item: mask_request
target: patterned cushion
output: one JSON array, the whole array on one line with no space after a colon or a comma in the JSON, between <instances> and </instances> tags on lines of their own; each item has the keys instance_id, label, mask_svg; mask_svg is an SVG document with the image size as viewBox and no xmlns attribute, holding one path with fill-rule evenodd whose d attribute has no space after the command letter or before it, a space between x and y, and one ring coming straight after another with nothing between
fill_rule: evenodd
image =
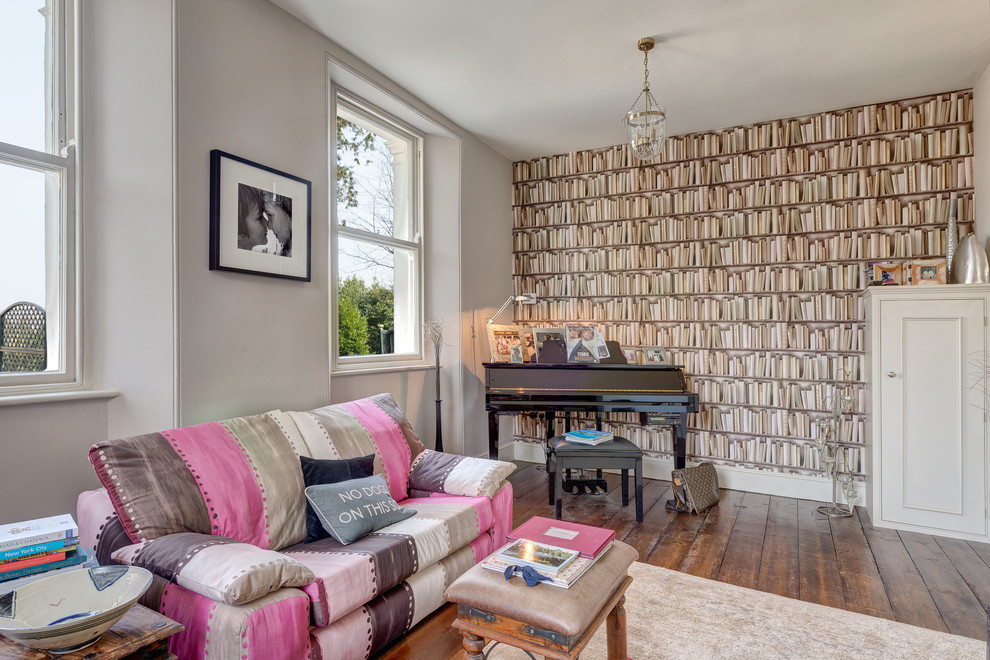
<instances>
[{"instance_id":1,"label":"patterned cushion","mask_svg":"<svg viewBox=\"0 0 990 660\"><path fill-rule=\"evenodd\" d=\"M370 455L352 459L331 460L327 459L315 459L305 456L300 456L300 460L304 481L306 487L317 485L337 483L344 481L372 476L374 468L374 455ZM310 542L327 537L328 533L324 528L316 511L307 499L307 533L305 541Z\"/></svg>"},{"instance_id":2,"label":"patterned cushion","mask_svg":"<svg viewBox=\"0 0 990 660\"><path fill-rule=\"evenodd\" d=\"M407 509L398 505L390 495L384 478L380 475L337 483L306 487L306 498L317 514L325 530L339 542L346 545L372 532L401 521L415 514L415 510Z\"/></svg>"},{"instance_id":3,"label":"patterned cushion","mask_svg":"<svg viewBox=\"0 0 990 660\"><path fill-rule=\"evenodd\" d=\"M517 468L513 463L448 454L425 449L416 459L411 466L409 478L411 489L415 490L467 496L480 496L491 497L498 491L504 480Z\"/></svg>"},{"instance_id":4,"label":"patterned cushion","mask_svg":"<svg viewBox=\"0 0 990 660\"><path fill-rule=\"evenodd\" d=\"M321 626L338 619L432 565L442 562L459 548L470 548L471 554L470 565L491 553L493 545L488 535L480 532L493 524L492 502L487 498L463 498L452 495L403 501L402 505L418 509L415 516L370 534L348 545L343 545L331 537L287 548L282 552L312 569L325 590L306 591L321 601L314 600L313 610Z\"/></svg>"},{"instance_id":5,"label":"patterned cushion","mask_svg":"<svg viewBox=\"0 0 990 660\"><path fill-rule=\"evenodd\" d=\"M424 569L399 585L369 601L328 626L311 629L312 657L323 658L360 658L377 657L378 652L392 640L400 636L444 603L443 594L446 588L474 563L471 548L465 548Z\"/></svg>"},{"instance_id":6,"label":"patterned cushion","mask_svg":"<svg viewBox=\"0 0 990 660\"><path fill-rule=\"evenodd\" d=\"M224 537L189 533L179 533L122 548L113 553L113 559L119 563L143 567L194 592L217 601L235 605L248 603L282 587L299 587L310 583L316 578L311 570L288 556Z\"/></svg>"},{"instance_id":7,"label":"patterned cushion","mask_svg":"<svg viewBox=\"0 0 990 660\"><path fill-rule=\"evenodd\" d=\"M408 496L408 472L411 462L424 448L401 409L390 394L380 394L368 398L332 405L306 412L287 412L279 414L278 420L290 442L298 454L321 459L339 459L354 458L370 454L375 454L375 474L382 474L387 481L392 498L399 502Z\"/></svg>"},{"instance_id":8,"label":"patterned cushion","mask_svg":"<svg viewBox=\"0 0 990 660\"><path fill-rule=\"evenodd\" d=\"M98 443L89 450L89 458L108 494L130 540L137 543L176 533L187 532L224 536L265 548L278 549L305 539L305 502L301 469L295 453L272 414L264 414L175 429L158 433Z\"/></svg>"}]
</instances>

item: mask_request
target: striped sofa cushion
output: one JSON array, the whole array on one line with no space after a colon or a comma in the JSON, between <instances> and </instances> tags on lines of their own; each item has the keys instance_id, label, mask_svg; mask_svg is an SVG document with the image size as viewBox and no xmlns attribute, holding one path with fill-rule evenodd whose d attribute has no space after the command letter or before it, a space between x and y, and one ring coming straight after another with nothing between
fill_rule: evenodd
<instances>
[{"instance_id":1,"label":"striped sofa cushion","mask_svg":"<svg viewBox=\"0 0 990 660\"><path fill-rule=\"evenodd\" d=\"M408 478L409 468L414 458L424 451L424 447L391 394L379 394L371 397L328 406L305 412L281 412L276 417L290 443L298 454L320 459L347 459L375 454L374 473L384 475L393 499L400 501L409 496Z\"/></svg>"},{"instance_id":2,"label":"striped sofa cushion","mask_svg":"<svg viewBox=\"0 0 990 660\"><path fill-rule=\"evenodd\" d=\"M272 414L262 414L98 443L90 448L89 459L106 489L128 537L136 543L175 533L186 532L224 536L263 548L276 549L297 543L304 539L306 527L304 489L301 468L295 452Z\"/></svg>"},{"instance_id":3,"label":"striped sofa cushion","mask_svg":"<svg viewBox=\"0 0 990 660\"><path fill-rule=\"evenodd\" d=\"M301 587L312 583L315 578L311 570L289 557L276 551L263 549L225 537L190 533L179 533L122 548L113 553L113 558L117 563L142 567L183 587L216 601L237 605L248 603L282 587Z\"/></svg>"},{"instance_id":4,"label":"striped sofa cushion","mask_svg":"<svg viewBox=\"0 0 990 660\"><path fill-rule=\"evenodd\" d=\"M346 615L354 609L391 589L427 567L440 562L454 551L468 546L481 536L488 538L483 533L493 525L494 513L491 500L485 497L475 498L447 496L405 500L400 504L416 508L416 515L372 533L348 545L342 545L331 537L286 548L282 553L310 568L325 588L307 591L314 597L314 614L318 625L325 625ZM479 561L483 556L472 556L470 564Z\"/></svg>"}]
</instances>

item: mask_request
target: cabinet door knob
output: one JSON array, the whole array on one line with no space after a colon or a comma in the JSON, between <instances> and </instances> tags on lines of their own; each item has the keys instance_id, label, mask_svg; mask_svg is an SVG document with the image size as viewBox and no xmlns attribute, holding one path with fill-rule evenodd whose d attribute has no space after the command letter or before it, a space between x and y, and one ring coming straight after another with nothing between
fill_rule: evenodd
<instances>
[{"instance_id":1,"label":"cabinet door knob","mask_svg":"<svg viewBox=\"0 0 990 660\"><path fill-rule=\"evenodd\" d=\"M887 374L888 378L893 378L896 376L895 372L891 371L890 370Z\"/></svg>"}]
</instances>

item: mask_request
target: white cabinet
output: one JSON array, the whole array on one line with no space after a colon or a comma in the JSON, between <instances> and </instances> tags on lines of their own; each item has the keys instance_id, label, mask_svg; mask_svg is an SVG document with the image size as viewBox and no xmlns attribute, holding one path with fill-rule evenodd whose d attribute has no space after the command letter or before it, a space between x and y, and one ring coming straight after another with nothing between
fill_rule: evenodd
<instances>
[{"instance_id":1,"label":"white cabinet","mask_svg":"<svg viewBox=\"0 0 990 660\"><path fill-rule=\"evenodd\" d=\"M990 287L970 285L871 287L866 294L868 338L869 426L872 445L868 470L868 504L874 525L984 541L988 540L987 497L987 427L983 393L987 384L982 380L987 356L987 311L990 306Z\"/></svg>"}]
</instances>

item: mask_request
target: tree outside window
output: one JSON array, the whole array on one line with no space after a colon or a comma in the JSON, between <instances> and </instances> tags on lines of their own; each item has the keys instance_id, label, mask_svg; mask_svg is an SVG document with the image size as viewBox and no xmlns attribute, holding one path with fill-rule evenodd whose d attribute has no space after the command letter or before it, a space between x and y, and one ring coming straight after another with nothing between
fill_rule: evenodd
<instances>
[{"instance_id":1,"label":"tree outside window","mask_svg":"<svg viewBox=\"0 0 990 660\"><path fill-rule=\"evenodd\" d=\"M338 111L335 119L337 168L336 173L337 299L337 357L357 359L370 356L410 357L421 352L418 320L420 304L419 277L421 238L418 204L418 159L419 138L369 110L338 98Z\"/></svg>"}]
</instances>

